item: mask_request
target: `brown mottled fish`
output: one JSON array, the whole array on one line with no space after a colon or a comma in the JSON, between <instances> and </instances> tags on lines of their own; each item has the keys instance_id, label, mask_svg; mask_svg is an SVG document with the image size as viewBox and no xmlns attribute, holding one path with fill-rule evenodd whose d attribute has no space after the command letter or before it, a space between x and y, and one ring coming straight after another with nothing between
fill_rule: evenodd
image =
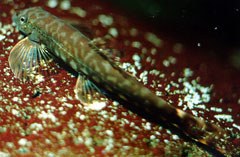
<instances>
[{"instance_id":1,"label":"brown mottled fish","mask_svg":"<svg viewBox=\"0 0 240 157\"><path fill-rule=\"evenodd\" d=\"M133 77L120 68L103 53L91 40L78 30L60 19L39 7L33 7L21 11L13 16L13 20L19 31L23 33L26 37L15 45L11 51L9 58L9 64L14 74L19 78L25 80L29 80L35 74L46 72L49 73L49 64L53 62L53 56L60 59L67 64L79 74L75 90L76 97L85 105L90 104L97 99L101 99L101 90L97 87L100 87L122 100L131 102L135 108L138 108L147 114L151 115L154 119L163 121L175 126L184 132L188 136L197 141L210 146L220 151L224 151L217 143L224 135L224 131L215 125L204 121L172 106L145 87Z\"/></svg>"}]
</instances>

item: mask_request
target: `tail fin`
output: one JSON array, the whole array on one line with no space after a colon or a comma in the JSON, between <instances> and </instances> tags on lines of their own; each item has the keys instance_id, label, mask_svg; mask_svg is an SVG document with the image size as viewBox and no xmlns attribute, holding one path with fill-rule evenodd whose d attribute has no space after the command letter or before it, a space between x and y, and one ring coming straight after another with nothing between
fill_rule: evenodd
<instances>
[{"instance_id":1,"label":"tail fin","mask_svg":"<svg viewBox=\"0 0 240 157\"><path fill-rule=\"evenodd\" d=\"M205 145L209 146L214 149L224 154L226 153L225 149L226 143L223 143L227 140L223 140L226 135L227 135L226 131L214 124L206 122L205 121L174 107L161 98L157 96L147 88L142 86L143 87L139 87L137 94L135 92L135 100L137 100L137 103L140 104L139 108L143 109L148 114L153 116L155 121L162 121L174 126L181 130L183 133L192 139Z\"/></svg>"},{"instance_id":2,"label":"tail fin","mask_svg":"<svg viewBox=\"0 0 240 157\"><path fill-rule=\"evenodd\" d=\"M148 112L152 112L155 118L159 118L173 125L179 129L186 135L192 139L203 144L211 147L224 154L226 153L224 145L221 142L226 140L220 140L223 139L225 135L226 137L226 131L214 124L206 122L203 120L193 116L187 113L168 104L167 102L160 98L154 95L155 99L155 100L152 105L152 109L151 110L147 109Z\"/></svg>"}]
</instances>

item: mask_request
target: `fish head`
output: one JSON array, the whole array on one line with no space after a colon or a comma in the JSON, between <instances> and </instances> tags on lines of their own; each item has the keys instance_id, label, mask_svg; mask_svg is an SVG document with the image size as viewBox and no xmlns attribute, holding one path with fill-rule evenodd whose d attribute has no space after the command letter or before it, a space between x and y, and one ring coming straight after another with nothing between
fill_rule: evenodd
<instances>
[{"instance_id":1,"label":"fish head","mask_svg":"<svg viewBox=\"0 0 240 157\"><path fill-rule=\"evenodd\" d=\"M23 34L27 36L27 35L31 34L33 30L32 28L32 24L30 18L31 15L34 10L36 10L40 8L41 7L34 7L26 9L16 12L12 17L12 19L13 23L19 31Z\"/></svg>"}]
</instances>

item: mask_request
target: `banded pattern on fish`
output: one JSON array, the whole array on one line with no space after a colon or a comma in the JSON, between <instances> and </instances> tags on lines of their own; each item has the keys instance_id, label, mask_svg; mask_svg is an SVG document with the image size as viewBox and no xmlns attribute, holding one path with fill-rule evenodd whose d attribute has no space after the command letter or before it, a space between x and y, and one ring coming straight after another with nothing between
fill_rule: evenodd
<instances>
[{"instance_id":1,"label":"banded pattern on fish","mask_svg":"<svg viewBox=\"0 0 240 157\"><path fill-rule=\"evenodd\" d=\"M87 105L96 99L101 99L101 90L97 87L99 86L108 92L125 101L132 102L134 106L153 116L154 119L164 121L177 127L193 139L197 141L215 148L220 151L224 152L217 143L218 140L224 136L225 132L220 128L213 124L208 123L168 104L165 100L157 96L133 77L128 74L111 61L101 51L98 47L94 45L89 38L73 27L62 20L51 14L39 7L35 7L26 9L14 15L13 19L18 29L26 35L27 37L18 43L11 51L9 59L9 64L15 75L21 79L29 79L29 75L40 68L43 59L45 65L51 61L48 56L46 59L37 56L43 56L42 54L48 53L52 55L60 59L80 74L79 75L75 90L78 99L83 103ZM21 54L19 58L14 56ZM31 51L34 55L29 55Z\"/></svg>"}]
</instances>

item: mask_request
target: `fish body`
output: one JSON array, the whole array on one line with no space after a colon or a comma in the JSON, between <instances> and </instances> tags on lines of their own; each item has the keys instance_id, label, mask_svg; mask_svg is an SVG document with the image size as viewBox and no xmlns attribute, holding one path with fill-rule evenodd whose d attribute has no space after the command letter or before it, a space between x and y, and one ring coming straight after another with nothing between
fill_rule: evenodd
<instances>
[{"instance_id":1,"label":"fish body","mask_svg":"<svg viewBox=\"0 0 240 157\"><path fill-rule=\"evenodd\" d=\"M78 30L66 23L62 20L51 14L39 7L34 7L32 8L26 9L14 15L13 19L16 24L17 28L28 37L20 44L18 44L12 49L9 60L10 66L15 75L23 77L28 76L29 72L22 75L18 74L25 70L20 69L21 62L26 62L27 66L24 69L28 69L33 66L34 62L32 64L27 64L32 58L25 54L21 61L14 62L12 58L17 59L13 56L19 51L23 51L21 48L24 47L24 43L31 45L33 43L39 46L39 50L45 49L68 65L79 73L79 77L75 93L80 100L87 100L92 98L84 98L82 81L88 82L88 80L93 83L98 95L100 92L96 86L99 86L108 92L116 96L122 100L132 102L135 107L141 109L147 114L153 115L154 119L168 122L182 130L184 133L197 141L207 145L211 145L221 151L221 148L218 147L216 143L219 137L223 135L222 130L213 124L207 123L185 112L170 105L164 100L156 95L130 75L128 74L111 61L93 44L91 44L91 40ZM35 51L31 48L24 51L26 51ZM30 69L30 74L34 68ZM44 57L48 59L49 57Z\"/></svg>"},{"instance_id":2,"label":"fish body","mask_svg":"<svg viewBox=\"0 0 240 157\"><path fill-rule=\"evenodd\" d=\"M135 93L136 95L141 93L137 93L139 89L143 87L136 79L131 77L120 69L114 65L104 56L94 48L90 46L90 41L92 41L72 26L67 24L63 21L58 18L39 8L31 8L27 10L21 14L28 15L28 19L27 25L35 32L29 34L29 38L35 40L37 37L38 42L45 45L52 53L63 61L76 71L86 76L96 83L100 83L106 85L111 92L118 91L117 93L121 91L127 94ZM152 94L146 87L139 91L141 91L143 97L143 92L147 93ZM20 29L21 33L25 31ZM133 88L128 88L131 86ZM17 24L17 20L15 20Z\"/></svg>"}]
</instances>

